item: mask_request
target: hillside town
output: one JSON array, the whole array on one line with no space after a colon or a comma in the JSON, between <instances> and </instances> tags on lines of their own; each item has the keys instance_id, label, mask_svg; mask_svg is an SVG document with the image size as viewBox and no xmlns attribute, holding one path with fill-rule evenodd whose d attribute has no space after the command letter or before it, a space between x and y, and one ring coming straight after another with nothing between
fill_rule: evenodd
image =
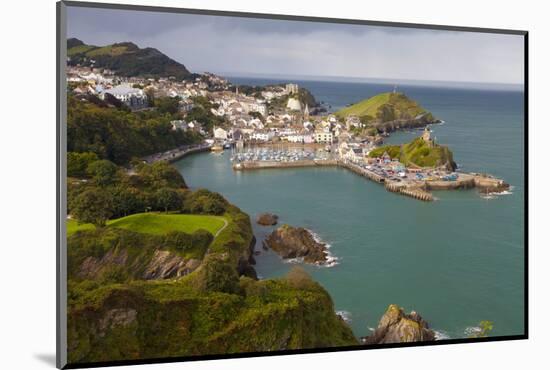
<instances>
[{"instance_id":1,"label":"hillside town","mask_svg":"<svg viewBox=\"0 0 550 370\"><path fill-rule=\"evenodd\" d=\"M490 176L457 172L452 158L436 165L420 166L413 163L405 163L399 157L399 153L391 155L381 145L387 133L366 129L360 117L353 115L339 116L329 113L313 99L314 105L310 107L304 96L304 89L294 83L255 87L234 85L222 77L209 73L198 75L191 80L178 80L171 78L120 77L108 70L77 66L68 68L67 79L69 88L75 96L83 95L94 96L101 100L124 105L132 111L155 109L153 102L157 99L167 98L177 102L177 118L170 122L171 131L195 131L203 138L201 143L186 145L150 155L142 159L147 162L174 161L192 152L208 150L222 154L226 148L232 150L231 158L234 170L325 165L339 165L379 183L384 183L387 190L398 192L423 200L433 200L432 196L426 189L451 189L477 186L482 189L500 190L508 185ZM419 131L416 144L429 151L437 147L429 126L412 128ZM204 114L196 115L198 109Z\"/></svg>"},{"instance_id":2,"label":"hillside town","mask_svg":"<svg viewBox=\"0 0 550 370\"><path fill-rule=\"evenodd\" d=\"M75 95L84 94L94 95L101 99L116 99L134 111L151 109L150 99L165 97L177 99L180 118L171 122L172 130L193 130L201 133L208 144L215 146L244 146L248 144L292 144L319 145L331 150L337 149L340 154L350 158L365 154L375 145L382 143L382 137L376 133L372 136L364 135L354 135L363 125L358 117L351 116L343 119L328 113L318 103L313 108L300 98L300 86L293 83L266 86L259 88L255 87L254 93L247 94L223 78L210 73L203 74L193 80L178 81L173 78L148 78L134 77L128 78L117 76L111 70L86 67L67 67L67 81L71 90ZM209 122L189 118L199 99L207 99L211 106L209 114L219 118L218 124L210 127Z\"/></svg>"}]
</instances>

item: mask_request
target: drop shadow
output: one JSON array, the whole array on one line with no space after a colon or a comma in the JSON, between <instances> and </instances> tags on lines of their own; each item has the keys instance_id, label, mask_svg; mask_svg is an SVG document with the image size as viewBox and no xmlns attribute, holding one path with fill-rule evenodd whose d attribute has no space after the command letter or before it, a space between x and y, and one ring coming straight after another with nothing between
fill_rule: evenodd
<instances>
[{"instance_id":1,"label":"drop shadow","mask_svg":"<svg viewBox=\"0 0 550 370\"><path fill-rule=\"evenodd\" d=\"M47 354L34 354L34 357L38 360L50 366L55 368L56 366L56 355L54 354L49 353Z\"/></svg>"}]
</instances>

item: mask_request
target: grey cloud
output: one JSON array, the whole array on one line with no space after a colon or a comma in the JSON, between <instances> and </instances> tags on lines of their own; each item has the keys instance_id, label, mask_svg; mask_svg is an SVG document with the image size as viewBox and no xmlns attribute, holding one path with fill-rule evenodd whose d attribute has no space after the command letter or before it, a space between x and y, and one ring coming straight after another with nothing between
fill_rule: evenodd
<instances>
[{"instance_id":1,"label":"grey cloud","mask_svg":"<svg viewBox=\"0 0 550 370\"><path fill-rule=\"evenodd\" d=\"M523 83L523 45L521 36L366 26L214 16L73 8L68 13L69 36L80 37L83 41L100 45L121 41L132 41L141 46L155 47L194 71L231 72L245 75L249 73L385 78L398 79L518 83Z\"/></svg>"}]
</instances>

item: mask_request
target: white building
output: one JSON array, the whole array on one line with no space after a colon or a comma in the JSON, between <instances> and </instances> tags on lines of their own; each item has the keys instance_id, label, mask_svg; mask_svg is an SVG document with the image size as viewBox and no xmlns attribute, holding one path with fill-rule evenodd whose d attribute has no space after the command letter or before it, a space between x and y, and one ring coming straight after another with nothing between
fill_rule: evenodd
<instances>
[{"instance_id":1,"label":"white building","mask_svg":"<svg viewBox=\"0 0 550 370\"><path fill-rule=\"evenodd\" d=\"M132 87L128 85L118 85L118 86L105 90L100 94L100 98L104 99L106 94L112 95L122 102L128 106L132 108L137 108L146 107L148 102L147 95L140 89Z\"/></svg>"},{"instance_id":2,"label":"white building","mask_svg":"<svg viewBox=\"0 0 550 370\"><path fill-rule=\"evenodd\" d=\"M215 127L213 131L214 133L214 138L218 140L227 140L228 136L228 132L222 128L218 127L217 128Z\"/></svg>"},{"instance_id":3,"label":"white building","mask_svg":"<svg viewBox=\"0 0 550 370\"><path fill-rule=\"evenodd\" d=\"M321 143L332 144L333 142L333 134L331 131L327 130L320 130L315 132L315 140L317 143Z\"/></svg>"},{"instance_id":4,"label":"white building","mask_svg":"<svg viewBox=\"0 0 550 370\"><path fill-rule=\"evenodd\" d=\"M267 141L271 141L274 136L274 132L267 130L256 130L250 136L252 140L262 141L266 142Z\"/></svg>"}]
</instances>

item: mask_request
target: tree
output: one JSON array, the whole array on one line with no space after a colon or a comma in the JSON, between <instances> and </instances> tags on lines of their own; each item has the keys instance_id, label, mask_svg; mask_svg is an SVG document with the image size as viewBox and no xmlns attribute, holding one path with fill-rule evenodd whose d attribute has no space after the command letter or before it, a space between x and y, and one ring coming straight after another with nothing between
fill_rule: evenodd
<instances>
[{"instance_id":1,"label":"tree","mask_svg":"<svg viewBox=\"0 0 550 370\"><path fill-rule=\"evenodd\" d=\"M129 214L141 212L144 210L145 204L144 200L145 196L141 192L141 191L133 187L117 186L113 191L113 210L114 216L120 217L129 215Z\"/></svg>"},{"instance_id":2,"label":"tree","mask_svg":"<svg viewBox=\"0 0 550 370\"><path fill-rule=\"evenodd\" d=\"M87 173L94 181L97 185L101 186L105 186L113 184L116 180L118 169L116 165L108 160L99 160L89 164L87 169Z\"/></svg>"},{"instance_id":3,"label":"tree","mask_svg":"<svg viewBox=\"0 0 550 370\"><path fill-rule=\"evenodd\" d=\"M173 115L177 113L178 113L179 105L179 98L161 97L163 98L157 98L155 101L155 105L157 109L157 111L161 114L165 114L167 113Z\"/></svg>"},{"instance_id":4,"label":"tree","mask_svg":"<svg viewBox=\"0 0 550 370\"><path fill-rule=\"evenodd\" d=\"M182 176L176 168L165 162L161 161L162 162L157 162L150 165L146 164L142 164L138 166L137 171L147 185L155 189L158 189L162 187L181 188L185 188L186 186L185 182Z\"/></svg>"},{"instance_id":5,"label":"tree","mask_svg":"<svg viewBox=\"0 0 550 370\"><path fill-rule=\"evenodd\" d=\"M90 152L81 152L83 153L75 152L67 152L67 176L72 177L85 177L87 174L86 170L89 164L95 161L100 160L96 153Z\"/></svg>"},{"instance_id":6,"label":"tree","mask_svg":"<svg viewBox=\"0 0 550 370\"><path fill-rule=\"evenodd\" d=\"M181 208L182 203L182 199L178 191L170 188L165 188L158 189L155 193L156 204L158 209L162 209L166 212L169 210L175 210Z\"/></svg>"},{"instance_id":7,"label":"tree","mask_svg":"<svg viewBox=\"0 0 550 370\"><path fill-rule=\"evenodd\" d=\"M77 196L71 204L71 214L81 223L91 223L99 227L105 226L106 222L113 214L113 205L112 196L106 191L100 188L95 188L95 187L86 190Z\"/></svg>"}]
</instances>

